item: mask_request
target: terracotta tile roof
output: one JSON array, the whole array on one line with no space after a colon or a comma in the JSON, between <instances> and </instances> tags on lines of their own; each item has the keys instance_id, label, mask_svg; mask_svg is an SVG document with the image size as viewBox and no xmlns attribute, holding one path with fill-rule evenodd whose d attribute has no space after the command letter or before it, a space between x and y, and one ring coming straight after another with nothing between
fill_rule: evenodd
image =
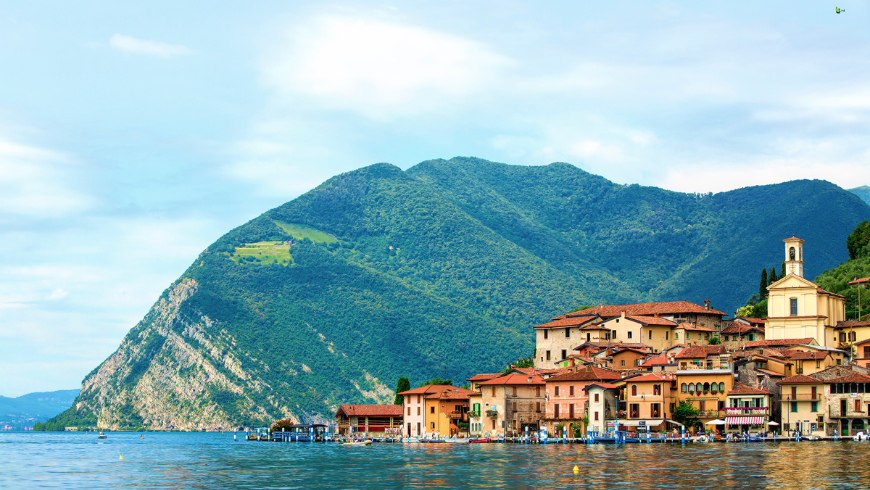
<instances>
[{"instance_id":1,"label":"terracotta tile roof","mask_svg":"<svg viewBox=\"0 0 870 490\"><path fill-rule=\"evenodd\" d=\"M818 293L821 294L829 295L845 299L845 296L835 293L827 291L819 287L817 290Z\"/></svg>"},{"instance_id":2,"label":"terracotta tile roof","mask_svg":"<svg viewBox=\"0 0 870 490\"><path fill-rule=\"evenodd\" d=\"M665 365L669 365L671 364L666 356L660 356L656 357L652 357L648 359L643 363L641 367L649 367Z\"/></svg>"},{"instance_id":3,"label":"terracotta tile roof","mask_svg":"<svg viewBox=\"0 0 870 490\"><path fill-rule=\"evenodd\" d=\"M746 342L743 349L747 349L752 347L769 346L787 346L806 345L815 340L814 338L802 338L798 339L776 339L752 341Z\"/></svg>"},{"instance_id":4,"label":"terracotta tile roof","mask_svg":"<svg viewBox=\"0 0 870 490\"><path fill-rule=\"evenodd\" d=\"M339 411L344 413L347 417L354 416L384 416L403 417L403 405L340 405Z\"/></svg>"},{"instance_id":5,"label":"terracotta tile roof","mask_svg":"<svg viewBox=\"0 0 870 490\"><path fill-rule=\"evenodd\" d=\"M697 331L716 332L716 329L708 327L702 326L698 326L697 324L690 322L682 322L676 327L679 329L683 329L689 331Z\"/></svg>"},{"instance_id":6,"label":"terracotta tile roof","mask_svg":"<svg viewBox=\"0 0 870 490\"><path fill-rule=\"evenodd\" d=\"M567 327L583 325L590 322L600 319L597 315L585 315L583 316L575 316L563 318L557 318L552 321L539 325L537 325L533 328L550 328Z\"/></svg>"},{"instance_id":7,"label":"terracotta tile roof","mask_svg":"<svg viewBox=\"0 0 870 490\"><path fill-rule=\"evenodd\" d=\"M692 359L705 358L709 355L714 354L712 355L728 353L724 345L706 345L704 346L691 346L685 349L676 355L675 358L680 359Z\"/></svg>"},{"instance_id":8,"label":"terracotta tile roof","mask_svg":"<svg viewBox=\"0 0 870 490\"><path fill-rule=\"evenodd\" d=\"M770 370L759 368L755 368L755 371L765 374L772 377L780 377L780 378L784 377L784 375L780 373Z\"/></svg>"},{"instance_id":9,"label":"terracotta tile roof","mask_svg":"<svg viewBox=\"0 0 870 490\"><path fill-rule=\"evenodd\" d=\"M777 385L794 384L824 384L821 380L804 375L797 375L785 378L777 382Z\"/></svg>"},{"instance_id":10,"label":"terracotta tile roof","mask_svg":"<svg viewBox=\"0 0 870 490\"><path fill-rule=\"evenodd\" d=\"M420 394L434 393L446 390L447 389L456 388L450 385L425 385L420 387L405 391L397 394L399 395Z\"/></svg>"},{"instance_id":11,"label":"terracotta tile roof","mask_svg":"<svg viewBox=\"0 0 870 490\"><path fill-rule=\"evenodd\" d=\"M870 327L870 321L856 321L845 321L837 322L836 328L845 328L866 327Z\"/></svg>"},{"instance_id":12,"label":"terracotta tile roof","mask_svg":"<svg viewBox=\"0 0 870 490\"><path fill-rule=\"evenodd\" d=\"M619 389L622 387L608 383L602 382L595 382L590 384L583 388L583 391L588 391L590 388L595 387L601 387L607 389Z\"/></svg>"},{"instance_id":13,"label":"terracotta tile roof","mask_svg":"<svg viewBox=\"0 0 870 490\"><path fill-rule=\"evenodd\" d=\"M626 316L627 319L646 325L676 326L677 323L666 319L657 317L649 316L627 315Z\"/></svg>"},{"instance_id":14,"label":"terracotta tile roof","mask_svg":"<svg viewBox=\"0 0 870 490\"><path fill-rule=\"evenodd\" d=\"M665 315L677 313L696 313L725 316L725 313L711 308L709 310L702 306L685 301L675 301L671 302L659 302L619 305L603 305L590 308L574 313L567 314L564 316L596 314L604 318L619 316L623 311L628 315L648 316L659 315Z\"/></svg>"},{"instance_id":15,"label":"terracotta tile roof","mask_svg":"<svg viewBox=\"0 0 870 490\"><path fill-rule=\"evenodd\" d=\"M467 389L461 388L453 388L455 389L445 390L441 392L428 395L424 398L429 399L456 400L467 400L470 394L475 393L472 391Z\"/></svg>"},{"instance_id":16,"label":"terracotta tile roof","mask_svg":"<svg viewBox=\"0 0 870 490\"><path fill-rule=\"evenodd\" d=\"M547 381L610 381L622 379L620 374L610 370L597 367L593 365L588 365L574 372L570 372L565 374L561 374L550 377Z\"/></svg>"},{"instance_id":17,"label":"terracotta tile roof","mask_svg":"<svg viewBox=\"0 0 870 490\"><path fill-rule=\"evenodd\" d=\"M865 339L867 340L858 341L860 342L855 342L854 345L857 346L863 345L869 343L870 343L870 339Z\"/></svg>"},{"instance_id":18,"label":"terracotta tile roof","mask_svg":"<svg viewBox=\"0 0 870 490\"><path fill-rule=\"evenodd\" d=\"M824 381L826 384L835 383L866 383L870 382L870 376L856 372L854 372L845 376Z\"/></svg>"},{"instance_id":19,"label":"terracotta tile roof","mask_svg":"<svg viewBox=\"0 0 870 490\"><path fill-rule=\"evenodd\" d=\"M617 346L615 349L614 354L619 354L626 351L633 352L637 354L644 355L644 356L648 353L648 349L642 349L630 347L621 347Z\"/></svg>"},{"instance_id":20,"label":"terracotta tile roof","mask_svg":"<svg viewBox=\"0 0 870 490\"><path fill-rule=\"evenodd\" d=\"M738 383L735 383L733 388L727 392L727 395L771 395L772 393L766 390L756 388L746 385Z\"/></svg>"},{"instance_id":21,"label":"terracotta tile roof","mask_svg":"<svg viewBox=\"0 0 870 490\"><path fill-rule=\"evenodd\" d=\"M866 278L862 278L851 281L847 284L851 286L863 284L870 283L870 277L864 277Z\"/></svg>"},{"instance_id":22,"label":"terracotta tile roof","mask_svg":"<svg viewBox=\"0 0 870 490\"><path fill-rule=\"evenodd\" d=\"M789 359L796 360L820 360L824 359L829 355L829 351L815 351L807 352L792 350L786 350L781 352L783 356Z\"/></svg>"},{"instance_id":23,"label":"terracotta tile roof","mask_svg":"<svg viewBox=\"0 0 870 490\"><path fill-rule=\"evenodd\" d=\"M745 317L737 317L736 316L735 321L739 319L744 320L754 325L761 325L763 326L765 322L763 318Z\"/></svg>"},{"instance_id":24,"label":"terracotta tile roof","mask_svg":"<svg viewBox=\"0 0 870 490\"><path fill-rule=\"evenodd\" d=\"M630 379L631 382L671 382L676 378L670 376L655 374L646 374L641 376L635 377Z\"/></svg>"},{"instance_id":25,"label":"terracotta tile roof","mask_svg":"<svg viewBox=\"0 0 870 490\"><path fill-rule=\"evenodd\" d=\"M477 374L466 380L470 382L477 381L484 381L496 378L497 377L502 376L502 373L483 373L481 374Z\"/></svg>"},{"instance_id":26,"label":"terracotta tile roof","mask_svg":"<svg viewBox=\"0 0 870 490\"><path fill-rule=\"evenodd\" d=\"M580 330L583 331L600 330L609 331L610 329L599 324L591 324L581 327Z\"/></svg>"},{"instance_id":27,"label":"terracotta tile roof","mask_svg":"<svg viewBox=\"0 0 870 490\"><path fill-rule=\"evenodd\" d=\"M751 358L755 358L759 357L765 359L769 361L776 362L782 364L793 365L781 356L773 357L755 353L750 356Z\"/></svg>"},{"instance_id":28,"label":"terracotta tile roof","mask_svg":"<svg viewBox=\"0 0 870 490\"><path fill-rule=\"evenodd\" d=\"M763 328L759 328L751 325L747 325L737 322L736 321L721 331L722 334L737 334L741 335L745 333L756 332L764 333Z\"/></svg>"},{"instance_id":29,"label":"terracotta tile roof","mask_svg":"<svg viewBox=\"0 0 870 490\"><path fill-rule=\"evenodd\" d=\"M649 350L649 346L645 344L641 343L605 342L585 342L577 347L574 348L574 350L582 350L586 347L593 347L601 349L611 348L615 347L624 348L631 348L644 349Z\"/></svg>"},{"instance_id":30,"label":"terracotta tile roof","mask_svg":"<svg viewBox=\"0 0 870 490\"><path fill-rule=\"evenodd\" d=\"M497 378L479 383L479 386L510 385L544 385L545 383L542 377L537 375L515 374L509 374Z\"/></svg>"}]
</instances>

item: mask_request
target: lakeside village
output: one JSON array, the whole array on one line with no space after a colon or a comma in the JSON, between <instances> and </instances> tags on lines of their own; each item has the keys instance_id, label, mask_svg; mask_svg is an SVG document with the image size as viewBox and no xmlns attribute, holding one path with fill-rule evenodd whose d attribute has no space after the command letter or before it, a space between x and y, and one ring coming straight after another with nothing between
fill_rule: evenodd
<instances>
[{"instance_id":1,"label":"lakeside village","mask_svg":"<svg viewBox=\"0 0 870 490\"><path fill-rule=\"evenodd\" d=\"M341 405L335 416L338 437L413 442L662 442L864 438L870 423L870 321L845 321L846 297L823 290L803 276L803 240L795 237L784 239L786 275L768 286L768 315L765 319L736 317L729 321L706 300L703 306L684 301L598 306L568 313L536 327L536 357L510 365L505 372L477 374L468 379L468 388L444 385L426 385L398 393L403 405ZM273 440L299 440L300 426L279 433L273 430L250 437ZM868 287L870 277L851 282L850 287Z\"/></svg>"}]
</instances>

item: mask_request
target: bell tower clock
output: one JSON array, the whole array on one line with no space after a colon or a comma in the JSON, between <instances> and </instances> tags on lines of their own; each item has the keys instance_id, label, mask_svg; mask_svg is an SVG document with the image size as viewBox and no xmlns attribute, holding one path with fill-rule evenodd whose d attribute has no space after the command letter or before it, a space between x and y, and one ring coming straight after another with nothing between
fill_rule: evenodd
<instances>
[{"instance_id":1,"label":"bell tower clock","mask_svg":"<svg viewBox=\"0 0 870 490\"><path fill-rule=\"evenodd\" d=\"M785 247L785 258L786 274L794 274L800 277L803 277L803 246L804 240L794 236L784 239Z\"/></svg>"}]
</instances>

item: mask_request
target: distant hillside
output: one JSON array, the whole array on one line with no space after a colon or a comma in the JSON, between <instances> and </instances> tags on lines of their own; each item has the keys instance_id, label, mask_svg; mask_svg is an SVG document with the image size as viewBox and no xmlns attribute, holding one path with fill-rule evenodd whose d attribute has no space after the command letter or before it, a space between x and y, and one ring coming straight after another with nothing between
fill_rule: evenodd
<instances>
[{"instance_id":1,"label":"distant hillside","mask_svg":"<svg viewBox=\"0 0 870 490\"><path fill-rule=\"evenodd\" d=\"M866 203L870 204L870 186L865 185L863 186L854 188L848 190L859 197Z\"/></svg>"},{"instance_id":2,"label":"distant hillside","mask_svg":"<svg viewBox=\"0 0 870 490\"><path fill-rule=\"evenodd\" d=\"M63 390L51 392L40 392L32 393L13 398L0 396L0 425L4 423L12 425L25 425L32 426L33 422L46 420L59 414L70 407L79 393L78 389L72 390Z\"/></svg>"},{"instance_id":3,"label":"distant hillside","mask_svg":"<svg viewBox=\"0 0 870 490\"><path fill-rule=\"evenodd\" d=\"M398 376L408 376L414 384L434 376L463 380L474 373L502 369L505 362L533 353L532 326L581 305L679 299L700 303L709 298L718 310L733 311L758 289L757 270L782 259L782 238L795 234L806 240L806 270L809 277L846 259L845 237L860 221L870 217L870 208L853 194L825 181L798 181L702 196L634 185L624 187L565 163L536 167L511 166L472 158L426 161L406 171L381 163L334 177L313 190L234 229L206 249L127 335L117 351L85 378L76 406L56 419L59 424L93 420L103 427L202 428L261 424L281 417L324 421L339 404L388 402Z\"/></svg>"}]
</instances>

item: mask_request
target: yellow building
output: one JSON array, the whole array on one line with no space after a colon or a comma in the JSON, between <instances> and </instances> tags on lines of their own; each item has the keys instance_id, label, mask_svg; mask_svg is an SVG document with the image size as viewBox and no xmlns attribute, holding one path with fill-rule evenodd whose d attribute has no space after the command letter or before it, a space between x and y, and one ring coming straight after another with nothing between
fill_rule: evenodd
<instances>
[{"instance_id":1,"label":"yellow building","mask_svg":"<svg viewBox=\"0 0 870 490\"><path fill-rule=\"evenodd\" d=\"M676 376L679 389L677 395L677 402L689 401L700 412L698 418L702 424L724 416L727 394L733 387L734 376L730 369L688 369L676 371Z\"/></svg>"},{"instance_id":2,"label":"yellow building","mask_svg":"<svg viewBox=\"0 0 870 490\"><path fill-rule=\"evenodd\" d=\"M452 437L457 435L461 432L468 433L468 427L469 395L474 392L463 388L452 388L425 396L425 421L427 434L442 437Z\"/></svg>"},{"instance_id":3,"label":"yellow building","mask_svg":"<svg viewBox=\"0 0 870 490\"><path fill-rule=\"evenodd\" d=\"M676 322L663 318L651 316L642 316L628 315L623 311L620 315L603 322L600 325L610 331L610 340L614 342L641 343L653 348L656 352L681 342L674 342L673 329L677 326Z\"/></svg>"},{"instance_id":4,"label":"yellow building","mask_svg":"<svg viewBox=\"0 0 870 490\"><path fill-rule=\"evenodd\" d=\"M813 337L821 346L841 348L839 331L835 328L839 322L845 321L845 297L822 289L817 285L803 277L803 239L793 237L785 239L785 254L786 276L768 286L768 315L765 321L765 339L770 340Z\"/></svg>"},{"instance_id":5,"label":"yellow building","mask_svg":"<svg viewBox=\"0 0 870 490\"><path fill-rule=\"evenodd\" d=\"M781 416L782 428L783 432L800 431L806 435L825 436L825 384L823 380L804 375L796 375L782 380L777 383L780 387L782 407Z\"/></svg>"}]
</instances>

